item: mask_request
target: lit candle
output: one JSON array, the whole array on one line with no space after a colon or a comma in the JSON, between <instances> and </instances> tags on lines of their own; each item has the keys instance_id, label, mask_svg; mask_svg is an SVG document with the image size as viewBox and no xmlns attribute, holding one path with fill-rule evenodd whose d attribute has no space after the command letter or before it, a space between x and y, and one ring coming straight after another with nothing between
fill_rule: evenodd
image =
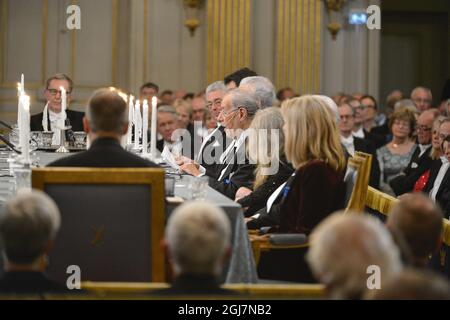
<instances>
[{"instance_id":1,"label":"lit candle","mask_svg":"<svg viewBox=\"0 0 450 320\"><path fill-rule=\"evenodd\" d=\"M23 110L21 118L21 125L20 129L21 141L21 148L22 154L24 158L24 163L30 163L29 144L30 138L30 97L26 95L22 95L22 101L23 99L22 106Z\"/></svg>"},{"instance_id":2,"label":"lit candle","mask_svg":"<svg viewBox=\"0 0 450 320\"><path fill-rule=\"evenodd\" d=\"M148 142L148 135L147 137L148 131L148 106L148 101L145 99L144 98L143 105L143 114L142 119L143 117L142 124L143 122L142 137L142 141L143 149L142 154L145 155L149 152L147 152Z\"/></svg>"},{"instance_id":3,"label":"lit candle","mask_svg":"<svg viewBox=\"0 0 450 320\"><path fill-rule=\"evenodd\" d=\"M22 72L21 77L21 83L20 81L21 86L21 90L23 94L25 94L24 85L24 75Z\"/></svg>"},{"instance_id":4,"label":"lit candle","mask_svg":"<svg viewBox=\"0 0 450 320\"><path fill-rule=\"evenodd\" d=\"M134 96L130 95L129 97L128 114L128 118L129 124L128 122L127 140L127 144L130 145L132 144L132 130L134 119L134 106L133 102L134 100Z\"/></svg>"},{"instance_id":5,"label":"lit candle","mask_svg":"<svg viewBox=\"0 0 450 320\"><path fill-rule=\"evenodd\" d=\"M134 122L135 126L134 139L135 149L138 149L140 144L139 141L141 134L142 124L142 120L140 110L140 103L139 99L136 99L136 102L134 112Z\"/></svg>"},{"instance_id":6,"label":"lit candle","mask_svg":"<svg viewBox=\"0 0 450 320\"><path fill-rule=\"evenodd\" d=\"M150 149L152 161L156 159L156 140L157 114L157 98L155 95L152 99L152 103L151 124L151 138Z\"/></svg>"},{"instance_id":7,"label":"lit candle","mask_svg":"<svg viewBox=\"0 0 450 320\"><path fill-rule=\"evenodd\" d=\"M63 127L61 128L65 127L66 114L67 104L67 96L65 88L62 86L60 86L61 94L61 110L62 114L60 126Z\"/></svg>"},{"instance_id":8,"label":"lit candle","mask_svg":"<svg viewBox=\"0 0 450 320\"><path fill-rule=\"evenodd\" d=\"M20 81L19 83L17 83L18 96L18 100L17 117L17 125L19 131L20 129L21 120L22 108L23 110L22 103L22 99L23 93ZM19 139L19 144L20 142L20 137Z\"/></svg>"}]
</instances>

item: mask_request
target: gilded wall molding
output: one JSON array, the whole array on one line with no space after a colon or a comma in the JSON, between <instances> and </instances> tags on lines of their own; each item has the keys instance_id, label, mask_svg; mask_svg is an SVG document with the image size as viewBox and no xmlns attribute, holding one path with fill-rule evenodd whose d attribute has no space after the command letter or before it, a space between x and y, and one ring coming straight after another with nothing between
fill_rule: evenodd
<instances>
[{"instance_id":1,"label":"gilded wall molding","mask_svg":"<svg viewBox=\"0 0 450 320\"><path fill-rule=\"evenodd\" d=\"M277 0L277 23L276 40L277 46L275 62L276 70L276 86L280 88L288 86L293 88L297 92L302 94L307 93L316 93L320 91L321 38L322 1L318 0Z\"/></svg>"},{"instance_id":2,"label":"gilded wall molding","mask_svg":"<svg viewBox=\"0 0 450 320\"><path fill-rule=\"evenodd\" d=\"M251 26L252 0L209 0L207 3L207 83L223 79L223 77L241 67L251 67L251 44L252 40L251 31Z\"/></svg>"}]
</instances>

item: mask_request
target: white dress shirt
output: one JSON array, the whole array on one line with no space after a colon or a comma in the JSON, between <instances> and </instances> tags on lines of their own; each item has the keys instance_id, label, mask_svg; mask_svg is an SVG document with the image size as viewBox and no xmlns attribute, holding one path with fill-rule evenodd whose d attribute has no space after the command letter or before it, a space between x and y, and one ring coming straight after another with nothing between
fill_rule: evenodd
<instances>
[{"instance_id":1,"label":"white dress shirt","mask_svg":"<svg viewBox=\"0 0 450 320\"><path fill-rule=\"evenodd\" d=\"M365 136L362 125L359 130L358 128L358 130L353 132L353 136L360 138L365 139Z\"/></svg>"},{"instance_id":2,"label":"white dress shirt","mask_svg":"<svg viewBox=\"0 0 450 320\"><path fill-rule=\"evenodd\" d=\"M441 184L450 165L446 157L441 157L442 164L440 168L437 176L434 183L433 187L430 192L430 198L434 201L436 201L436 196L439 190Z\"/></svg>"},{"instance_id":3,"label":"white dress shirt","mask_svg":"<svg viewBox=\"0 0 450 320\"><path fill-rule=\"evenodd\" d=\"M349 154L353 157L355 153L354 140L354 139L353 135L351 135L347 138L341 136L341 142L344 146Z\"/></svg>"},{"instance_id":4,"label":"white dress shirt","mask_svg":"<svg viewBox=\"0 0 450 320\"><path fill-rule=\"evenodd\" d=\"M420 149L419 159L431 145L431 144L424 145L420 144L418 145Z\"/></svg>"}]
</instances>

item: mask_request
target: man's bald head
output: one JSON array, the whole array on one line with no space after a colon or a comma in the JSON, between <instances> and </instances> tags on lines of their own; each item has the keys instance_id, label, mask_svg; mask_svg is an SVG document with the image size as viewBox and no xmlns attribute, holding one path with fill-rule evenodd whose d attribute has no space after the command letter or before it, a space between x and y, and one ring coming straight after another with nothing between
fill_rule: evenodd
<instances>
[{"instance_id":1,"label":"man's bald head","mask_svg":"<svg viewBox=\"0 0 450 320\"><path fill-rule=\"evenodd\" d=\"M439 116L439 111L436 109L429 109L420 114L420 115L417 120L417 132L418 140L419 144L424 145L430 144L431 143L432 135L432 129L434 120Z\"/></svg>"},{"instance_id":2,"label":"man's bald head","mask_svg":"<svg viewBox=\"0 0 450 320\"><path fill-rule=\"evenodd\" d=\"M442 232L442 220L443 216L441 210L435 205L433 201L423 194L416 193L404 195L398 203L393 209L388 218L386 225L395 235L403 238L408 246L417 264L425 263L429 255L436 250L441 238Z\"/></svg>"}]
</instances>

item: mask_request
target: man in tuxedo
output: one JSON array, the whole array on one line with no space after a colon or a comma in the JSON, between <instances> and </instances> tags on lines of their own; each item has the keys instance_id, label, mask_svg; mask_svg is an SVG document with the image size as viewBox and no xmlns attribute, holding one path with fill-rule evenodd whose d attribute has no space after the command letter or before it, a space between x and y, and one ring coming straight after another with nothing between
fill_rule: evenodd
<instances>
[{"instance_id":1,"label":"man in tuxedo","mask_svg":"<svg viewBox=\"0 0 450 320\"><path fill-rule=\"evenodd\" d=\"M101 89L96 91L90 99L86 109L86 116L83 120L84 129L87 134L91 144L88 150L53 162L48 166L59 167L157 167L156 164L124 150L120 144L122 137L128 131L127 107L126 102L119 96L117 92L106 89Z\"/></svg>"},{"instance_id":2,"label":"man in tuxedo","mask_svg":"<svg viewBox=\"0 0 450 320\"><path fill-rule=\"evenodd\" d=\"M413 191L415 184L420 177L430 168L432 160L430 154L432 147L431 143L433 122L439 115L437 108L424 111L418 118L417 123L417 134L418 146L412 156L410 162L400 175L391 180L389 183L394 192L397 196L409 192Z\"/></svg>"},{"instance_id":3,"label":"man in tuxedo","mask_svg":"<svg viewBox=\"0 0 450 320\"><path fill-rule=\"evenodd\" d=\"M222 111L222 101L227 89L222 81L218 81L209 85L206 90L206 107L210 110L211 116L215 118L218 126L207 136L203 140L197 152L197 146L194 145L194 150L197 155L194 159L185 157L179 157L177 161L179 165L190 163L195 163L199 168L200 172L211 177L219 177L218 167L220 166L220 157L227 148L232 139L226 137L225 128L218 120L219 116Z\"/></svg>"},{"instance_id":4,"label":"man in tuxedo","mask_svg":"<svg viewBox=\"0 0 450 320\"><path fill-rule=\"evenodd\" d=\"M67 102L67 106L69 106L73 89L73 82L66 74L57 74L46 80L46 88L44 93L47 103L42 113L31 116L30 121L30 131L54 131L53 142L54 145L59 145L60 141L60 137L58 127L58 122L63 115L61 111L62 102L61 95L61 91L60 87L62 87L66 90ZM67 109L66 112L67 117L66 120L66 125L70 125L71 129L66 132L66 139L72 140L70 133L74 131L83 131L83 121L84 113Z\"/></svg>"},{"instance_id":5,"label":"man in tuxedo","mask_svg":"<svg viewBox=\"0 0 450 320\"><path fill-rule=\"evenodd\" d=\"M217 170L218 175L211 177L209 182L210 186L228 197L234 200L236 192L240 187L244 187L251 188L254 178L255 165L249 163L245 146L248 134L248 129L254 116L259 109L258 102L249 94L240 89L235 89L228 92L224 97L222 101L222 111L219 115L218 120L225 128L226 134L233 140L220 158ZM182 170L192 175L197 176L204 174L195 163L188 163L181 166Z\"/></svg>"},{"instance_id":6,"label":"man in tuxedo","mask_svg":"<svg viewBox=\"0 0 450 320\"><path fill-rule=\"evenodd\" d=\"M179 156L183 154L189 154L190 142L189 146L182 142L181 136L178 135L178 131L176 132L178 128L178 116L174 107L165 105L159 107L157 111L157 130L162 139L158 140L156 144L158 150L161 152L166 148L175 155ZM184 135L188 132L183 132ZM181 128L179 132L181 133ZM185 129L182 131L186 131Z\"/></svg>"},{"instance_id":7,"label":"man in tuxedo","mask_svg":"<svg viewBox=\"0 0 450 320\"><path fill-rule=\"evenodd\" d=\"M365 119L364 120L365 107L360 101L352 98L340 105L345 104L353 108L354 112L354 119L353 136L371 141L376 149L377 149L386 144L385 137L378 134L368 132L368 131L364 130L363 124Z\"/></svg>"},{"instance_id":8,"label":"man in tuxedo","mask_svg":"<svg viewBox=\"0 0 450 320\"><path fill-rule=\"evenodd\" d=\"M380 171L375 149L371 141L353 136L352 131L354 124L354 117L355 113L354 109L347 104L342 104L338 109L339 115L340 117L339 126L341 137L341 142L347 151L349 155L354 156L355 152L358 151L370 154L372 155L372 165L370 179L369 184L373 187L378 189L380 180Z\"/></svg>"},{"instance_id":9,"label":"man in tuxedo","mask_svg":"<svg viewBox=\"0 0 450 320\"><path fill-rule=\"evenodd\" d=\"M229 221L223 210L212 204L205 202L190 202L179 207L173 212L168 221L163 244L166 250L168 258L174 274L175 279L170 288L154 292L155 295L228 295L236 293L219 287L219 279L225 260L229 257L231 250L230 240L232 235Z\"/></svg>"},{"instance_id":10,"label":"man in tuxedo","mask_svg":"<svg viewBox=\"0 0 450 320\"><path fill-rule=\"evenodd\" d=\"M50 251L61 223L60 213L54 201L41 191L23 191L6 202L0 218L0 237L2 244L2 249L5 260L4 266L5 272L0 279L0 294L14 293L27 294L60 293L70 291L62 285L48 278L44 273L46 265L46 257Z\"/></svg>"}]
</instances>

